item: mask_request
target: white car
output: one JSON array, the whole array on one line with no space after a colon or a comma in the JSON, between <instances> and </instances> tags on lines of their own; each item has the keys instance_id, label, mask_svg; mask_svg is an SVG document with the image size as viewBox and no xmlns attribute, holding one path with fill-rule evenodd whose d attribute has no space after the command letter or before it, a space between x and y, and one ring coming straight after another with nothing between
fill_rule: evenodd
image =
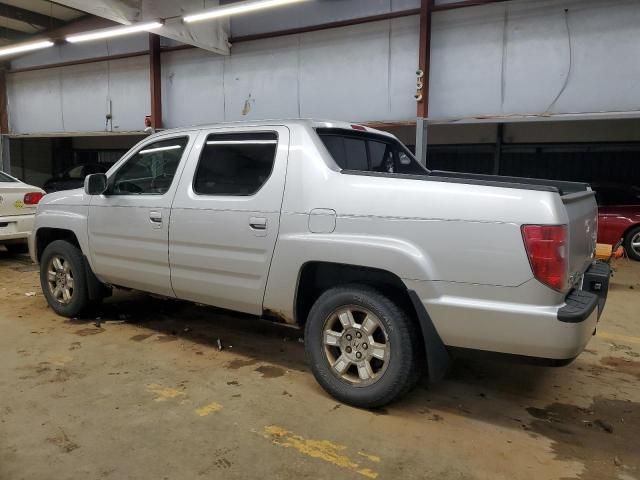
<instances>
[{"instance_id":1,"label":"white car","mask_svg":"<svg viewBox=\"0 0 640 480\"><path fill-rule=\"evenodd\" d=\"M28 249L27 239L33 228L37 204L46 193L41 189L24 183L0 170L0 245L4 245L10 253L26 253Z\"/></svg>"}]
</instances>

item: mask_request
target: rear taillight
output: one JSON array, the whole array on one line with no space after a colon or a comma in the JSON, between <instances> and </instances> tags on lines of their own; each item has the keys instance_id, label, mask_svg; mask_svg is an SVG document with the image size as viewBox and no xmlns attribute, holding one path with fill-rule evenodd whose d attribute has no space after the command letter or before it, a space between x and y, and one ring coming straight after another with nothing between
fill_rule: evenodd
<instances>
[{"instance_id":1,"label":"rear taillight","mask_svg":"<svg viewBox=\"0 0 640 480\"><path fill-rule=\"evenodd\" d=\"M37 205L44 195L43 193L39 192L31 192L25 194L24 197L23 201L25 205Z\"/></svg>"},{"instance_id":2,"label":"rear taillight","mask_svg":"<svg viewBox=\"0 0 640 480\"><path fill-rule=\"evenodd\" d=\"M525 246L534 276L541 282L556 290L563 290L567 284L568 264L567 239L567 225L548 226L544 225L523 225L522 232Z\"/></svg>"}]
</instances>

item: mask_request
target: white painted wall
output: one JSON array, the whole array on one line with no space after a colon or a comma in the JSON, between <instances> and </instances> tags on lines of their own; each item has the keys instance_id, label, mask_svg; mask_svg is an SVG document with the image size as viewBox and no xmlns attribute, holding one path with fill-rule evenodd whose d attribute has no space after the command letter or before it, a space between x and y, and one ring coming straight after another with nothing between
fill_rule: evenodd
<instances>
[{"instance_id":1,"label":"white painted wall","mask_svg":"<svg viewBox=\"0 0 640 480\"><path fill-rule=\"evenodd\" d=\"M386 120L391 121L411 119L415 114L413 94L417 57L416 16L338 29L237 44L229 57L213 56L207 52L192 50L163 53L163 113L165 126L172 127L211 122L272 118L310 117L347 119L354 121Z\"/></svg>"},{"instance_id":2,"label":"white painted wall","mask_svg":"<svg viewBox=\"0 0 640 480\"><path fill-rule=\"evenodd\" d=\"M434 13L430 110L431 119L460 119L484 116L552 115L565 113L640 112L640 56L640 3L636 0L516 0L492 5ZM344 28L236 44L228 58L204 51L186 50L163 54L163 115L167 127L230 120L306 116L335 118L356 121L409 121L415 118L416 106L413 99L418 50L418 17L414 16ZM14 133L103 131L107 97L113 100L114 128L139 130L149 107L147 56L130 59L8 75L10 125ZM231 28L234 36L417 7L417 0L321 0L282 10L234 19ZM84 47L86 51L76 50L77 45L57 47L12 61L12 68L146 48L146 35Z\"/></svg>"},{"instance_id":3,"label":"white painted wall","mask_svg":"<svg viewBox=\"0 0 640 480\"><path fill-rule=\"evenodd\" d=\"M149 113L149 70L147 57L139 57L12 74L7 76L9 119L9 125L11 133L89 132L112 131L141 130L144 116ZM109 98L111 100L113 120L112 124L106 125Z\"/></svg>"},{"instance_id":4,"label":"white painted wall","mask_svg":"<svg viewBox=\"0 0 640 480\"><path fill-rule=\"evenodd\" d=\"M430 112L432 118L459 118L494 115L516 115L639 111L640 107L640 91L637 87L640 74L640 2L629 0L596 1L592 0L536 0L509 2L474 8L442 12L434 15L432 46Z\"/></svg>"}]
</instances>

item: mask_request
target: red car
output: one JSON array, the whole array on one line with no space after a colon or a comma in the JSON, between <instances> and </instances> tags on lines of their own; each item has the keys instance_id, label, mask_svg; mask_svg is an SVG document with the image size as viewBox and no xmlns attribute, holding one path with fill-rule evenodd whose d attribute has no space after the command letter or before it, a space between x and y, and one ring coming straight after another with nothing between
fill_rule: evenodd
<instances>
[{"instance_id":1,"label":"red car","mask_svg":"<svg viewBox=\"0 0 640 480\"><path fill-rule=\"evenodd\" d=\"M623 238L623 245L628 256L633 260L640 261L640 188L636 187L612 184L593 184L592 187L596 194L599 207L598 226L598 242L613 245Z\"/></svg>"}]
</instances>

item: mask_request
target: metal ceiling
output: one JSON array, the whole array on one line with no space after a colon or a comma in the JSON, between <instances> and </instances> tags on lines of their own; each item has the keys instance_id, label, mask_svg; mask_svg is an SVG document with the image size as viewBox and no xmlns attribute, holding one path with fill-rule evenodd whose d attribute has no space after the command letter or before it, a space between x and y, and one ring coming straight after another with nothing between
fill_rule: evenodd
<instances>
[{"instance_id":1,"label":"metal ceiling","mask_svg":"<svg viewBox=\"0 0 640 480\"><path fill-rule=\"evenodd\" d=\"M86 13L48 0L0 0L0 46L28 40L50 30L55 29L87 15Z\"/></svg>"}]
</instances>

